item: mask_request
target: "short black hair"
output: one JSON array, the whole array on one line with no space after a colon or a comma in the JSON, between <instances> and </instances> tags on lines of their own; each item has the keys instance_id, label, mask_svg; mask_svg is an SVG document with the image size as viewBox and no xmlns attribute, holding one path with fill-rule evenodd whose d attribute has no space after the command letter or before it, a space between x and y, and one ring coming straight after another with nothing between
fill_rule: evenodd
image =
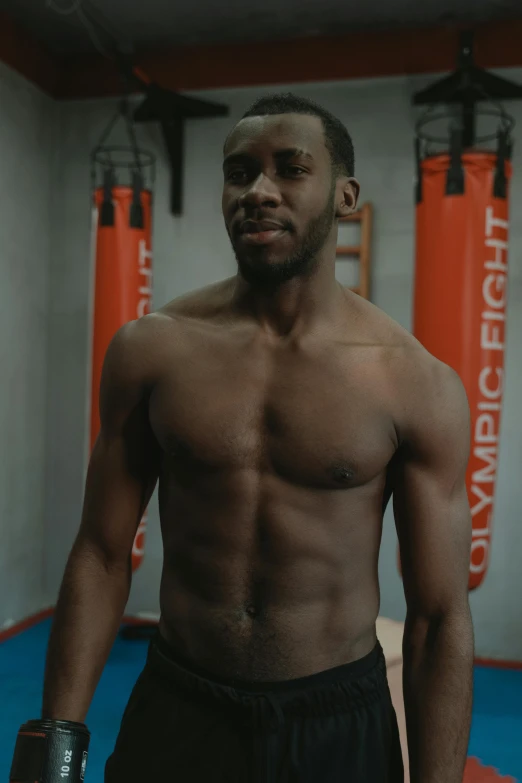
<instances>
[{"instance_id":1,"label":"short black hair","mask_svg":"<svg viewBox=\"0 0 522 783\"><path fill-rule=\"evenodd\" d=\"M328 111L311 100L291 93L268 94L256 100L243 116L242 119L250 117L293 113L316 116L321 119L324 130L326 147L329 151L334 169L339 176L354 176L355 166L355 160L353 143L350 135L341 121Z\"/></svg>"}]
</instances>

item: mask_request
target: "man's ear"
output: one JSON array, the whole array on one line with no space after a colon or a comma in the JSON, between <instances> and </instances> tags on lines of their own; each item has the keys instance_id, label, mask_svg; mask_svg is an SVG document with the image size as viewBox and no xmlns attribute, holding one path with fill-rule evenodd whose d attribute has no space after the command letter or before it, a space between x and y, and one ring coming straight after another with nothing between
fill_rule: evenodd
<instances>
[{"instance_id":1,"label":"man's ear","mask_svg":"<svg viewBox=\"0 0 522 783\"><path fill-rule=\"evenodd\" d=\"M338 199L336 215L339 218L347 217L356 210L360 191L360 185L357 179L352 177L348 178L343 178L339 181L338 188Z\"/></svg>"}]
</instances>

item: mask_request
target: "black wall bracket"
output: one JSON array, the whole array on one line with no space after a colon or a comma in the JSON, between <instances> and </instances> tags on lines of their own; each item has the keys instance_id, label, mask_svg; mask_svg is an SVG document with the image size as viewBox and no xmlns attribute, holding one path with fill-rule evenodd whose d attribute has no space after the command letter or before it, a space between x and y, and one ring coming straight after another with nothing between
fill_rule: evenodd
<instances>
[{"instance_id":1,"label":"black wall bracket","mask_svg":"<svg viewBox=\"0 0 522 783\"><path fill-rule=\"evenodd\" d=\"M229 112L228 106L179 94L163 88L158 85L152 83L145 86L146 97L134 113L134 122L160 122L171 168L171 212L175 215L182 215L183 197L182 189L184 168L184 142L185 120L191 118L206 118L227 116Z\"/></svg>"},{"instance_id":2,"label":"black wall bracket","mask_svg":"<svg viewBox=\"0 0 522 783\"><path fill-rule=\"evenodd\" d=\"M459 55L457 69L451 74L436 82L414 95L413 105L459 104L461 108L462 144L464 148L472 147L476 139L476 124L477 102L491 102L522 98L522 87L511 81L495 75L475 65L473 47L473 30L461 31Z\"/></svg>"},{"instance_id":3,"label":"black wall bracket","mask_svg":"<svg viewBox=\"0 0 522 783\"><path fill-rule=\"evenodd\" d=\"M184 129L184 122L187 118L228 116L228 107L220 104L184 96L155 84L138 68L133 63L132 52L134 48L131 41L122 41L120 32L115 30L98 8L91 4L90 0L72 3L72 8L65 13L77 15L95 46L99 49L117 65L123 79L124 90L127 95L136 88L146 95L145 99L135 112L134 122L160 122L172 170L171 201L171 210L174 215L180 215L182 211L183 153ZM52 0L48 0L48 7L63 14Z\"/></svg>"}]
</instances>

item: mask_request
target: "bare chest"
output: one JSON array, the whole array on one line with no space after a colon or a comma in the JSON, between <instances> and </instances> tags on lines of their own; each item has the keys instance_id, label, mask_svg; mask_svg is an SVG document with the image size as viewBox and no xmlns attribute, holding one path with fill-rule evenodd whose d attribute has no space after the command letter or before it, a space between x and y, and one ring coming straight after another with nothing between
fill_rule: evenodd
<instances>
[{"instance_id":1,"label":"bare chest","mask_svg":"<svg viewBox=\"0 0 522 783\"><path fill-rule=\"evenodd\" d=\"M176 465L200 474L239 471L270 472L292 483L321 488L349 488L367 483L385 469L395 450L393 424L374 371L357 358L350 362L335 355L304 356L291 351L267 358L261 354L222 350L196 352L180 366L163 372L151 395L150 420L157 439L174 469Z\"/></svg>"}]
</instances>

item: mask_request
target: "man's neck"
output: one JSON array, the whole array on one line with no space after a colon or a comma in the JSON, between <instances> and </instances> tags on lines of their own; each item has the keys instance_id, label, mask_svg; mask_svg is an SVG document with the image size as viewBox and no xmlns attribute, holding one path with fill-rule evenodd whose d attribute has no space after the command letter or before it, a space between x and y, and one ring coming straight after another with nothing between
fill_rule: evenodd
<instances>
[{"instance_id":1,"label":"man's neck","mask_svg":"<svg viewBox=\"0 0 522 783\"><path fill-rule=\"evenodd\" d=\"M249 283L238 273L235 283L233 298L233 308L246 312L259 323L260 327L269 336L276 338L305 335L315 329L320 323L334 320L340 302L343 298L342 289L335 278L335 266L325 265L309 276L296 278L273 287L264 287Z\"/></svg>"}]
</instances>

